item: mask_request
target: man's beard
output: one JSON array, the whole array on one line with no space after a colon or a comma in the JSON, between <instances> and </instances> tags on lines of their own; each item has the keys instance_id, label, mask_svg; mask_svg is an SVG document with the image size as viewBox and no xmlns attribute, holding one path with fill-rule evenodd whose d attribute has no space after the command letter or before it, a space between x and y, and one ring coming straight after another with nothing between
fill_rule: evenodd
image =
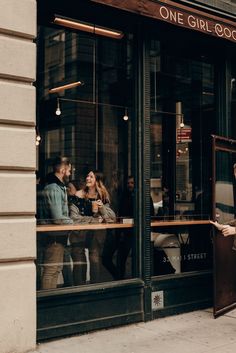
<instances>
[{"instance_id":1,"label":"man's beard","mask_svg":"<svg viewBox=\"0 0 236 353\"><path fill-rule=\"evenodd\" d=\"M65 176L63 177L63 181L66 185L67 184L70 182L69 176Z\"/></svg>"}]
</instances>

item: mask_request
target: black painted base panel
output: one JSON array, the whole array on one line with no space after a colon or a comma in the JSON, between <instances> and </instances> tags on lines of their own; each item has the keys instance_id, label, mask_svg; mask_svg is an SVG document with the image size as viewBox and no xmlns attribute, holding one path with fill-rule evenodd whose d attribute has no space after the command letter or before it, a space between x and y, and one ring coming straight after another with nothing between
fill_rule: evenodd
<instances>
[{"instance_id":1,"label":"black painted base panel","mask_svg":"<svg viewBox=\"0 0 236 353\"><path fill-rule=\"evenodd\" d=\"M38 293L38 321L37 340L41 341L58 337L65 337L71 335L80 334L95 330L155 319L166 316L173 315L200 309L212 307L212 273L207 271L204 273L191 273L179 276L162 276L153 278L149 286L145 286L143 281L137 279L81 288L77 288ZM163 291L164 300L164 304L163 308L151 311L151 294L156 291Z\"/></svg>"},{"instance_id":2,"label":"black painted base panel","mask_svg":"<svg viewBox=\"0 0 236 353\"><path fill-rule=\"evenodd\" d=\"M106 284L102 286L92 286L85 288L74 288L71 290L60 291L48 293L39 293L38 298L38 322L37 339L40 341L57 337L88 332L94 330L143 321L143 282L139 280L132 280L125 283Z\"/></svg>"}]
</instances>

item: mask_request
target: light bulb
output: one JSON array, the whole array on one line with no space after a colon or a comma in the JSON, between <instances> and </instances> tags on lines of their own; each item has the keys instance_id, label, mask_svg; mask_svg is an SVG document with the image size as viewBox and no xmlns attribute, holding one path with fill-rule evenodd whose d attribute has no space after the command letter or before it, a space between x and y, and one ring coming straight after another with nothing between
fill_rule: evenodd
<instances>
[{"instance_id":1,"label":"light bulb","mask_svg":"<svg viewBox=\"0 0 236 353\"><path fill-rule=\"evenodd\" d=\"M180 128L183 128L184 127L184 123L182 121L180 124Z\"/></svg>"},{"instance_id":2,"label":"light bulb","mask_svg":"<svg viewBox=\"0 0 236 353\"><path fill-rule=\"evenodd\" d=\"M62 115L61 114L60 105L59 98L57 98L57 108L55 114L58 116Z\"/></svg>"},{"instance_id":3,"label":"light bulb","mask_svg":"<svg viewBox=\"0 0 236 353\"><path fill-rule=\"evenodd\" d=\"M41 141L41 137L38 135L37 134L36 139L38 142Z\"/></svg>"},{"instance_id":4,"label":"light bulb","mask_svg":"<svg viewBox=\"0 0 236 353\"><path fill-rule=\"evenodd\" d=\"M125 112L123 118L124 121L128 121L129 117L128 116L128 110L126 106L125 108Z\"/></svg>"},{"instance_id":5,"label":"light bulb","mask_svg":"<svg viewBox=\"0 0 236 353\"><path fill-rule=\"evenodd\" d=\"M39 146L39 142L40 141L36 140L36 146Z\"/></svg>"},{"instance_id":6,"label":"light bulb","mask_svg":"<svg viewBox=\"0 0 236 353\"><path fill-rule=\"evenodd\" d=\"M55 113L58 117L59 116L61 115L61 111L59 107L58 106Z\"/></svg>"}]
</instances>

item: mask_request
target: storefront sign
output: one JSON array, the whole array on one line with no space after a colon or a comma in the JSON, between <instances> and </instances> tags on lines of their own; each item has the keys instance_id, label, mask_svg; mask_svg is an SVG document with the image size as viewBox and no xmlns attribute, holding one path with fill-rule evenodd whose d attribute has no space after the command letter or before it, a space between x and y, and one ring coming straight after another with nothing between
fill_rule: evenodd
<instances>
[{"instance_id":1,"label":"storefront sign","mask_svg":"<svg viewBox=\"0 0 236 353\"><path fill-rule=\"evenodd\" d=\"M224 24L220 21L216 21L208 18L184 11L176 9L175 7L166 6L162 6L156 3L156 10L154 16L155 17L170 23L187 28L195 30L218 37L234 41L236 42L236 26L234 27Z\"/></svg>"},{"instance_id":2,"label":"storefront sign","mask_svg":"<svg viewBox=\"0 0 236 353\"><path fill-rule=\"evenodd\" d=\"M166 0L161 1L149 0L118 0L92 0L92 1L116 7L160 20L182 27L194 30L220 38L226 39L236 43L236 26L235 22L216 16L212 14L197 10L184 5L178 4L172 1Z\"/></svg>"}]
</instances>

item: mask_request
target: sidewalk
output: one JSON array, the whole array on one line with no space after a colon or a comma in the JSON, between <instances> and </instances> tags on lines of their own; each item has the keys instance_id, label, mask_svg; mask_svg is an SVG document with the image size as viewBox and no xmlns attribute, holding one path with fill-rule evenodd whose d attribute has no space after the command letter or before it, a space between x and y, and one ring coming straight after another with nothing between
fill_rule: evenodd
<instances>
[{"instance_id":1,"label":"sidewalk","mask_svg":"<svg viewBox=\"0 0 236 353\"><path fill-rule=\"evenodd\" d=\"M86 334L39 344L36 351L30 353L214 353L236 353L236 310L216 319L213 318L211 309L207 309L160 319L145 323L141 323L104 330L94 332Z\"/></svg>"}]
</instances>

